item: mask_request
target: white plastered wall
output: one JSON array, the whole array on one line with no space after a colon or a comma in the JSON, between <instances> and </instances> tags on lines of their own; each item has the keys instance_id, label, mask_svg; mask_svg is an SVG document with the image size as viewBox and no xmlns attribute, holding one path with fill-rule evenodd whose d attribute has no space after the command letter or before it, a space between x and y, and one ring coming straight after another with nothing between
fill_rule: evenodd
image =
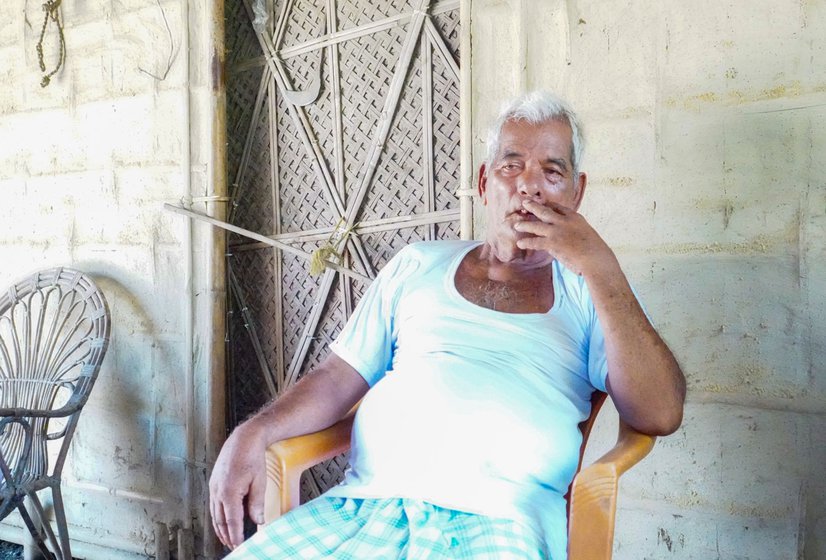
<instances>
[{"instance_id":1,"label":"white plastered wall","mask_svg":"<svg viewBox=\"0 0 826 560\"><path fill-rule=\"evenodd\" d=\"M826 2L787 0L667 2L574 0L471 0L471 60L471 115L474 162L477 168L484 156L485 129L503 100L525 89L550 88L569 100L583 117L589 145L584 166L590 177L583 212L614 248L655 322L684 367L689 387L684 426L673 436L660 440L652 455L622 480L614 558L620 559L826 559L826 345ZM594 445L606 449L615 433L616 413L599 422ZM477 237L483 227L476 212Z\"/></svg>"},{"instance_id":2,"label":"white plastered wall","mask_svg":"<svg viewBox=\"0 0 826 560\"><path fill-rule=\"evenodd\" d=\"M194 533L197 549L202 549L204 490L207 458L213 450L205 433L213 429L208 411L214 385L223 381L210 375L223 345L213 354L214 305L223 301L220 284L210 280L215 256L212 230L163 211L162 203L214 194L212 131L215 75L211 74L211 4L178 0L65 0L62 5L66 42L66 65L47 88L41 88L35 48L44 16L39 0L8 0L0 3L0 263L0 285L4 286L30 272L50 266L70 266L90 273L107 297L113 321L109 351L88 405L84 409L64 476L64 490L74 555L84 558L143 558L156 553L156 523L166 524L174 540L179 528L184 541ZM19 520L11 515L0 527L0 538L20 542ZM57 32L49 26L44 46L49 69L57 59ZM193 205L195 210L212 211L203 204Z\"/></svg>"}]
</instances>

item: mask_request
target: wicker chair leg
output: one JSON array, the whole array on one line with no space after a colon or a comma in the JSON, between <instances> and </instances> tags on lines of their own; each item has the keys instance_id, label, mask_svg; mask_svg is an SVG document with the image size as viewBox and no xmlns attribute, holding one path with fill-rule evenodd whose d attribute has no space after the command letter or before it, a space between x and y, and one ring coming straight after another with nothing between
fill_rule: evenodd
<instances>
[{"instance_id":1,"label":"wicker chair leg","mask_svg":"<svg viewBox=\"0 0 826 560\"><path fill-rule=\"evenodd\" d=\"M52 487L52 492L55 517L55 522L57 527L61 553L63 560L72 560L67 522L65 514L64 505L59 482Z\"/></svg>"},{"instance_id":2,"label":"wicker chair leg","mask_svg":"<svg viewBox=\"0 0 826 560\"><path fill-rule=\"evenodd\" d=\"M41 502L35 492L31 492L27 494L30 504L34 509L39 525L40 530L37 537L39 546L42 550L45 545L45 540L51 545L54 555L57 560L65 560L62 553L59 543L52 529ZM41 547L40 543L44 543ZM72 560L70 556L68 560Z\"/></svg>"},{"instance_id":3,"label":"wicker chair leg","mask_svg":"<svg viewBox=\"0 0 826 560\"><path fill-rule=\"evenodd\" d=\"M31 498L32 494L27 494L25 501L18 502L17 508L29 532L30 538L24 544L24 559L29 560L50 559L52 556L47 547L45 541L42 518L37 511L33 501ZM29 508L35 510L34 520L29 512ZM28 508L25 503L29 503ZM36 550L33 545L36 545Z\"/></svg>"}]
</instances>

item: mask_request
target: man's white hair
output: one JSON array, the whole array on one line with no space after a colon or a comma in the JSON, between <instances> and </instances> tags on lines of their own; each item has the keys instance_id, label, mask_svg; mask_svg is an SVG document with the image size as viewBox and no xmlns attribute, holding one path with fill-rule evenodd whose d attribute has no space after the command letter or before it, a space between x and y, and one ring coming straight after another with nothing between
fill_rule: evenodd
<instances>
[{"instance_id":1,"label":"man's white hair","mask_svg":"<svg viewBox=\"0 0 826 560\"><path fill-rule=\"evenodd\" d=\"M572 131L572 147L570 157L575 176L578 172L584 150L584 139L581 124L578 117L571 107L562 99L546 91L534 91L518 97L503 105L501 112L488 133L487 144L487 168L492 165L498 153L502 129L506 122L521 120L535 125L553 121L567 122Z\"/></svg>"}]
</instances>

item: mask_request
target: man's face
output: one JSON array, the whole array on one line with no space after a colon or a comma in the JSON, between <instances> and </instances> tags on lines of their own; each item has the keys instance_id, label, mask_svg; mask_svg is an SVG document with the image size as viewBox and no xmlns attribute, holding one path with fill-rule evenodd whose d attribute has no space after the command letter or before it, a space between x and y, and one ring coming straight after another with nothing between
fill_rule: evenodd
<instances>
[{"instance_id":1,"label":"man's face","mask_svg":"<svg viewBox=\"0 0 826 560\"><path fill-rule=\"evenodd\" d=\"M479 182L479 193L486 210L487 237L499 243L515 243L520 238L531 235L516 231L513 227L516 222L538 219L525 211L522 206L523 200L529 199L546 206L550 201L577 210L585 190L585 174L575 176L571 160L572 132L567 122L554 120L537 125L517 120L505 122L501 132L498 152L489 169L481 168Z\"/></svg>"}]
</instances>

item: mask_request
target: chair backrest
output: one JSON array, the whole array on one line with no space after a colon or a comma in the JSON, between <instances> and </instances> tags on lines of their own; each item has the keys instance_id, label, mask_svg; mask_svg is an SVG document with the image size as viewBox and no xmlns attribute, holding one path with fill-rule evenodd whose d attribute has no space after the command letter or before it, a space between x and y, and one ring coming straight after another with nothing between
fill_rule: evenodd
<instances>
[{"instance_id":1,"label":"chair backrest","mask_svg":"<svg viewBox=\"0 0 826 560\"><path fill-rule=\"evenodd\" d=\"M596 421L597 416L607 397L607 393L596 390L592 393L591 400L591 410L588 418L579 424L579 428L582 434L582 442L580 447L578 463L576 473L578 474L581 469L587 443L592 429ZM570 518L570 496L571 488L565 495L566 503L566 513Z\"/></svg>"},{"instance_id":2,"label":"chair backrest","mask_svg":"<svg viewBox=\"0 0 826 560\"><path fill-rule=\"evenodd\" d=\"M582 441L579 456L579 461L577 469L577 473L581 470L586 446L592 429L596 421L597 416L603 405L607 397L607 393L600 391L593 391L591 399L591 409L589 417L578 425L582 434Z\"/></svg>"},{"instance_id":3,"label":"chair backrest","mask_svg":"<svg viewBox=\"0 0 826 560\"><path fill-rule=\"evenodd\" d=\"M27 418L34 438L27 468L29 475L38 476L48 472L47 441L63 438L63 443L52 466L52 473L60 473L78 416L92 389L108 344L110 329L108 308L104 296L86 274L66 268L55 268L35 273L13 285L0 295L0 406L4 417ZM22 424L7 424L0 435L0 444L7 464L14 465L22 456L25 438Z\"/></svg>"}]
</instances>

